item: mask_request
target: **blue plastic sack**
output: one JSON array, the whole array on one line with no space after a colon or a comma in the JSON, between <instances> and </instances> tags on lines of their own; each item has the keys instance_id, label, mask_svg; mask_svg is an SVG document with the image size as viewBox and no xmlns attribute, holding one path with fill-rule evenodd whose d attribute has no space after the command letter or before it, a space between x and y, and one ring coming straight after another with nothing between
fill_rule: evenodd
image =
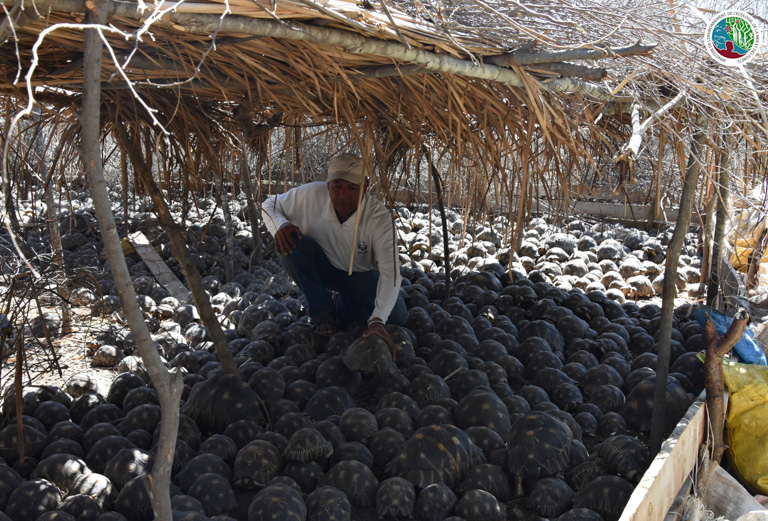
<instances>
[{"instance_id":1,"label":"blue plastic sack","mask_svg":"<svg viewBox=\"0 0 768 521\"><path fill-rule=\"evenodd\" d=\"M733 349L738 358L742 363L767 366L768 364L764 353L757 342L753 331L748 326L744 333ZM734 319L711 307L702 305L696 305L693 310L693 314L703 331L706 327L707 314L715 326L717 334L723 336Z\"/></svg>"}]
</instances>

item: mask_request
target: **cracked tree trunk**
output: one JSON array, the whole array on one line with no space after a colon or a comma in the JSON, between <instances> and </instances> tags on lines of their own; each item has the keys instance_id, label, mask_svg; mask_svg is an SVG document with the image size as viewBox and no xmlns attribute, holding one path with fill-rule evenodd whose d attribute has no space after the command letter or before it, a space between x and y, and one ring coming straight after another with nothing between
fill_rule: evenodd
<instances>
[{"instance_id":1,"label":"cracked tree trunk","mask_svg":"<svg viewBox=\"0 0 768 521\"><path fill-rule=\"evenodd\" d=\"M719 464L726 448L723 435L725 419L723 358L733 347L744 333L749 317L747 311L743 308L738 310L730 326L723 336L717 336L715 325L708 317L704 333L705 347L705 382L707 410L713 448L711 459Z\"/></svg>"},{"instance_id":2,"label":"cracked tree trunk","mask_svg":"<svg viewBox=\"0 0 768 521\"><path fill-rule=\"evenodd\" d=\"M102 168L100 149L100 86L103 42L97 29L91 28L84 31L83 90L83 101L80 119L82 130L82 141L81 156L88 185L92 198L106 253L124 313L138 350L153 384L158 392L161 410L160 433L154 465L147 478L147 489L156 519L169 520L173 518L169 491L175 441L178 429L180 399L183 388L182 375L175 369L169 372L165 367L153 343L137 300L120 242ZM96 0L88 3L89 9L86 21L93 24L105 24L107 3L103 0Z\"/></svg>"},{"instance_id":3,"label":"cracked tree trunk","mask_svg":"<svg viewBox=\"0 0 768 521\"><path fill-rule=\"evenodd\" d=\"M151 171L144 158L137 141L133 139L123 125L117 123L114 127L119 141L129 157L137 176L147 187L154 206L155 211L161 226L169 236L172 253L179 263L184 274L202 320L211 337L221 364L227 374L241 376L231 350L202 283L202 277L192 261L189 254L184 235L172 216L160 189L152 178Z\"/></svg>"}]
</instances>

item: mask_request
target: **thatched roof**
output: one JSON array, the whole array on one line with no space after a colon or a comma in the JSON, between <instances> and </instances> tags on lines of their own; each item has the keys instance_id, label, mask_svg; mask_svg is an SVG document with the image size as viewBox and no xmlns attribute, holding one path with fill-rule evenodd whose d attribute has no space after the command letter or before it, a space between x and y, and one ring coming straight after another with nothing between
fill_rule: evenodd
<instances>
[{"instance_id":1,"label":"thatched roof","mask_svg":"<svg viewBox=\"0 0 768 521\"><path fill-rule=\"evenodd\" d=\"M365 153L374 151L385 175L397 175L393 165L421 154L425 146L440 151L448 172L472 170L485 181L511 187L515 180L551 171L561 187L572 184L572 176L596 166L595 158L616 156L632 132L629 107L635 102L640 121L674 101L654 122L654 129L664 128L666 135L687 140L697 115L704 111L712 124L736 132L756 151L765 140L767 122L758 119L766 93L751 90L738 70L714 64L701 44L707 13L698 13L683 2L594 2L560 1L539 3L498 0L415 1L283 0L211 0L155 3L109 0L108 25L101 30L110 47L103 62L103 113L105 133L117 122L142 135L146 150L167 147L162 156L192 177L219 168L223 150L237 151L241 131L253 145L274 126L335 125ZM27 103L26 77L45 112L73 125L81 89L85 4L84 0L3 0L9 14L0 28L4 41L0 55L0 92L19 104ZM768 60L764 53L746 67L754 85L768 85Z\"/></svg>"}]
</instances>

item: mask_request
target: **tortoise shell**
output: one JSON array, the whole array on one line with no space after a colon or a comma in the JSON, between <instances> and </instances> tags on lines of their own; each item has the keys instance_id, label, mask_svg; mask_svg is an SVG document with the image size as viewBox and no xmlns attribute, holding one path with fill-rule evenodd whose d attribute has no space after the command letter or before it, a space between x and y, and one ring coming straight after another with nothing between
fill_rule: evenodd
<instances>
[{"instance_id":1,"label":"tortoise shell","mask_svg":"<svg viewBox=\"0 0 768 521\"><path fill-rule=\"evenodd\" d=\"M324 486L315 489L306 497L307 517L308 521L350 521L352 507L345 493L335 487L329 486Z\"/></svg>"},{"instance_id":2,"label":"tortoise shell","mask_svg":"<svg viewBox=\"0 0 768 521\"><path fill-rule=\"evenodd\" d=\"M158 395L156 390L153 389L146 386L140 386L129 391L124 398L122 405L123 410L127 413L132 410L141 405L147 404L158 405L160 404Z\"/></svg>"},{"instance_id":3,"label":"tortoise shell","mask_svg":"<svg viewBox=\"0 0 768 521\"><path fill-rule=\"evenodd\" d=\"M451 392L446 382L441 378L434 374L423 374L411 380L408 390L408 395L412 397L418 404L421 407L435 403L441 399L451 397Z\"/></svg>"},{"instance_id":4,"label":"tortoise shell","mask_svg":"<svg viewBox=\"0 0 768 521\"><path fill-rule=\"evenodd\" d=\"M89 468L93 471L99 473L104 473L105 468L108 461L123 449L130 448L136 448L135 445L123 436L111 435L99 439L88 452L85 460Z\"/></svg>"},{"instance_id":5,"label":"tortoise shell","mask_svg":"<svg viewBox=\"0 0 768 521\"><path fill-rule=\"evenodd\" d=\"M295 481L299 487L301 492L308 493L316 488L318 480L324 473L323 467L315 461L310 460L305 462L297 461L287 461L281 473L281 476L290 478Z\"/></svg>"},{"instance_id":6,"label":"tortoise shell","mask_svg":"<svg viewBox=\"0 0 768 521\"><path fill-rule=\"evenodd\" d=\"M47 444L47 445L40 456L41 461L49 456L62 453L69 454L81 459L85 459L85 454L80 444L73 440L66 438L59 438Z\"/></svg>"},{"instance_id":7,"label":"tortoise shell","mask_svg":"<svg viewBox=\"0 0 768 521\"><path fill-rule=\"evenodd\" d=\"M310 427L300 429L293 433L282 455L286 461L296 461L300 462L311 461L316 461L323 462L330 456L333 451L333 445L323 437L323 436L317 429Z\"/></svg>"},{"instance_id":8,"label":"tortoise shell","mask_svg":"<svg viewBox=\"0 0 768 521\"><path fill-rule=\"evenodd\" d=\"M381 397L377 405L377 411L386 408L395 408L400 409L407 413L411 419L415 418L420 409L419 405L413 398L406 394L399 392L390 392Z\"/></svg>"},{"instance_id":9,"label":"tortoise shell","mask_svg":"<svg viewBox=\"0 0 768 521\"><path fill-rule=\"evenodd\" d=\"M118 423L125 415L124 411L118 406L108 403L103 403L92 408L85 414L79 424L82 429L86 431L98 423Z\"/></svg>"},{"instance_id":10,"label":"tortoise shell","mask_svg":"<svg viewBox=\"0 0 768 521\"><path fill-rule=\"evenodd\" d=\"M603 436L611 436L622 433L627 431L627 424L623 417L618 412L609 412L601 415L598 419L598 435Z\"/></svg>"},{"instance_id":11,"label":"tortoise shell","mask_svg":"<svg viewBox=\"0 0 768 521\"><path fill-rule=\"evenodd\" d=\"M435 425L450 424L454 423L452 414L446 407L434 404L432 405L428 405L422 408L414 421L415 428L418 429L431 425Z\"/></svg>"},{"instance_id":12,"label":"tortoise shell","mask_svg":"<svg viewBox=\"0 0 768 521\"><path fill-rule=\"evenodd\" d=\"M506 508L504 504L499 502L493 495L484 490L471 490L463 495L457 502L454 508L454 513L467 521L506 521Z\"/></svg>"},{"instance_id":13,"label":"tortoise shell","mask_svg":"<svg viewBox=\"0 0 768 521\"><path fill-rule=\"evenodd\" d=\"M376 511L380 519L391 517L399 518L402 517L409 518L413 516L415 507L416 497L416 493L412 484L403 478L395 477L384 479L380 484L376 496Z\"/></svg>"},{"instance_id":14,"label":"tortoise shell","mask_svg":"<svg viewBox=\"0 0 768 521\"><path fill-rule=\"evenodd\" d=\"M506 473L498 466L494 464L487 463L476 465L471 468L466 474L457 488L457 492L462 493L478 489L491 493L499 502L506 502L512 499L512 493Z\"/></svg>"},{"instance_id":15,"label":"tortoise shell","mask_svg":"<svg viewBox=\"0 0 768 521\"><path fill-rule=\"evenodd\" d=\"M57 423L70 420L70 411L64 404L54 401L45 401L39 403L35 409L33 416L36 419L41 422L47 433Z\"/></svg>"},{"instance_id":16,"label":"tortoise shell","mask_svg":"<svg viewBox=\"0 0 768 521\"><path fill-rule=\"evenodd\" d=\"M455 426L446 424L438 426L434 425L417 430L406 442L405 450L388 465L387 470L389 475L404 477L416 486L422 488L434 483L442 482L451 487L456 486L465 474L472 466L486 462L481 449L476 446L465 432Z\"/></svg>"},{"instance_id":17,"label":"tortoise shell","mask_svg":"<svg viewBox=\"0 0 768 521\"><path fill-rule=\"evenodd\" d=\"M360 408L351 408L344 411L341 416L338 425L345 437L349 441L357 441L366 445L371 435L378 431L379 427L375 416L367 410Z\"/></svg>"},{"instance_id":18,"label":"tortoise shell","mask_svg":"<svg viewBox=\"0 0 768 521\"><path fill-rule=\"evenodd\" d=\"M199 454L211 454L217 456L229 464L233 463L239 449L232 439L227 436L220 434L214 434L201 443L199 449Z\"/></svg>"},{"instance_id":19,"label":"tortoise shell","mask_svg":"<svg viewBox=\"0 0 768 521\"><path fill-rule=\"evenodd\" d=\"M617 435L609 438L595 447L592 455L601 463L614 472L636 485L650 464L650 458L648 448L639 440L633 436L623 435Z\"/></svg>"},{"instance_id":20,"label":"tortoise shell","mask_svg":"<svg viewBox=\"0 0 768 521\"><path fill-rule=\"evenodd\" d=\"M57 507L59 510L68 514L80 521L93 521L97 519L102 510L100 506L91 496L83 494L77 494L73 495L68 495Z\"/></svg>"},{"instance_id":21,"label":"tortoise shell","mask_svg":"<svg viewBox=\"0 0 768 521\"><path fill-rule=\"evenodd\" d=\"M119 424L118 428L123 435L137 429L142 429L152 433L157 425L160 421L160 406L153 404L143 404L129 410L126 415Z\"/></svg>"},{"instance_id":22,"label":"tortoise shell","mask_svg":"<svg viewBox=\"0 0 768 521\"><path fill-rule=\"evenodd\" d=\"M237 507L237 503L234 492L228 480L217 473L202 473L197 478L189 488L187 493L199 501L205 509L205 513L208 517L229 513Z\"/></svg>"},{"instance_id":23,"label":"tortoise shell","mask_svg":"<svg viewBox=\"0 0 768 521\"><path fill-rule=\"evenodd\" d=\"M344 492L353 506L363 508L373 506L376 501L376 494L379 486L379 482L369 467L359 461L351 460L344 460L337 463L319 480L318 484L322 486L332 486Z\"/></svg>"},{"instance_id":24,"label":"tortoise shell","mask_svg":"<svg viewBox=\"0 0 768 521\"><path fill-rule=\"evenodd\" d=\"M414 430L414 425L412 419L401 409L393 407L386 407L378 410L375 415L380 429L385 428L391 428L400 433L405 437L410 437Z\"/></svg>"},{"instance_id":25,"label":"tortoise shell","mask_svg":"<svg viewBox=\"0 0 768 521\"><path fill-rule=\"evenodd\" d=\"M448 381L450 390L454 398L461 401L469 392L479 387L490 388L491 385L487 374L478 369L465 369L450 377Z\"/></svg>"},{"instance_id":26,"label":"tortoise shell","mask_svg":"<svg viewBox=\"0 0 768 521\"><path fill-rule=\"evenodd\" d=\"M331 387L321 388L314 394L305 407L304 412L310 417L316 420L323 420L334 415L340 415L347 409L355 407L353 399L344 388L336 386L329 386Z\"/></svg>"},{"instance_id":27,"label":"tortoise shell","mask_svg":"<svg viewBox=\"0 0 768 521\"><path fill-rule=\"evenodd\" d=\"M552 518L559 516L570 508L574 493L570 486L560 478L552 477L547 477L538 481L527 502L527 507L532 510L538 515L543 517Z\"/></svg>"},{"instance_id":28,"label":"tortoise shell","mask_svg":"<svg viewBox=\"0 0 768 521\"><path fill-rule=\"evenodd\" d=\"M246 488L253 488L257 486L263 486L282 470L283 462L280 451L271 443L265 440L256 440L247 444L238 451L234 464L233 482L236 486Z\"/></svg>"},{"instance_id":29,"label":"tortoise shell","mask_svg":"<svg viewBox=\"0 0 768 521\"><path fill-rule=\"evenodd\" d=\"M348 460L357 461L372 469L374 462L373 454L367 447L361 443L357 442L342 442L334 451L329 461L330 465L333 466L342 461Z\"/></svg>"},{"instance_id":30,"label":"tortoise shell","mask_svg":"<svg viewBox=\"0 0 768 521\"><path fill-rule=\"evenodd\" d=\"M607 384L591 387L588 392L590 402L598 406L603 413L614 412L621 410L625 403L626 399L621 389L614 385Z\"/></svg>"},{"instance_id":31,"label":"tortoise shell","mask_svg":"<svg viewBox=\"0 0 768 521\"><path fill-rule=\"evenodd\" d=\"M154 461L154 454L147 451L136 448L124 448L119 451L111 458L107 462L103 473L119 490L130 480L140 475L151 471Z\"/></svg>"},{"instance_id":32,"label":"tortoise shell","mask_svg":"<svg viewBox=\"0 0 768 521\"><path fill-rule=\"evenodd\" d=\"M503 439L508 436L511 428L511 424L507 408L499 397L491 391L476 389L467 394L458 404L453 415L457 426L463 429L475 426L484 426L496 431Z\"/></svg>"},{"instance_id":33,"label":"tortoise shell","mask_svg":"<svg viewBox=\"0 0 768 521\"><path fill-rule=\"evenodd\" d=\"M117 490L106 476L95 472L91 472L83 474L76 478L74 482L68 491L68 495L86 494L93 498L102 509L109 509L115 501L117 496Z\"/></svg>"},{"instance_id":34,"label":"tortoise shell","mask_svg":"<svg viewBox=\"0 0 768 521\"><path fill-rule=\"evenodd\" d=\"M564 470L568 465L570 454L570 448L573 437L571 430L560 420L544 412L533 411L524 415L513 424L507 445L509 461L509 471L517 476L519 480L527 478L534 479L555 475Z\"/></svg>"},{"instance_id":35,"label":"tortoise shell","mask_svg":"<svg viewBox=\"0 0 768 521\"><path fill-rule=\"evenodd\" d=\"M384 374L394 372L395 368L392 359L392 354L388 345L385 340L377 335L371 335L367 337L361 337L354 341L349 347L343 359L345 365L352 371L358 371L371 374Z\"/></svg>"},{"instance_id":36,"label":"tortoise shell","mask_svg":"<svg viewBox=\"0 0 768 521\"><path fill-rule=\"evenodd\" d=\"M425 521L442 521L452 512L457 501L457 497L450 487L442 483L435 483L422 488L419 493L415 508L418 519Z\"/></svg>"},{"instance_id":37,"label":"tortoise shell","mask_svg":"<svg viewBox=\"0 0 768 521\"><path fill-rule=\"evenodd\" d=\"M261 424L264 420L258 398L249 385L242 381L239 376L220 374L214 374L204 381L195 385L189 397L181 408L180 412L188 416L197 423L201 431L215 433L222 433L229 424L241 419L251 420Z\"/></svg>"},{"instance_id":38,"label":"tortoise shell","mask_svg":"<svg viewBox=\"0 0 768 521\"><path fill-rule=\"evenodd\" d=\"M229 465L219 457L213 454L205 453L201 453L196 456L187 462L181 470L176 474L175 479L183 491L188 491L192 485L200 475L207 473L213 473L218 474L228 480L231 478L231 471Z\"/></svg>"},{"instance_id":39,"label":"tortoise shell","mask_svg":"<svg viewBox=\"0 0 768 521\"><path fill-rule=\"evenodd\" d=\"M239 449L246 445L249 442L254 440L256 436L264 432L260 425L255 422L248 420L242 419L234 422L228 425L222 434L232 440Z\"/></svg>"},{"instance_id":40,"label":"tortoise shell","mask_svg":"<svg viewBox=\"0 0 768 521\"><path fill-rule=\"evenodd\" d=\"M573 495L573 508L587 508L596 512L606 521L617 521L634 489L633 485L625 479L618 476L599 476Z\"/></svg>"},{"instance_id":41,"label":"tortoise shell","mask_svg":"<svg viewBox=\"0 0 768 521\"><path fill-rule=\"evenodd\" d=\"M282 435L289 440L294 433L301 429L311 427L312 423L308 416L302 413L292 412L291 413L283 414L275 423L272 430Z\"/></svg>"},{"instance_id":42,"label":"tortoise shell","mask_svg":"<svg viewBox=\"0 0 768 521\"><path fill-rule=\"evenodd\" d=\"M557 521L603 521L602 517L596 512L592 510L584 508L575 508L565 512L558 517Z\"/></svg>"},{"instance_id":43,"label":"tortoise shell","mask_svg":"<svg viewBox=\"0 0 768 521\"><path fill-rule=\"evenodd\" d=\"M251 502L248 509L248 521L270 521L275 520L298 521L305 521L307 514L307 508L299 492L289 486L277 483L270 485L258 492Z\"/></svg>"},{"instance_id":44,"label":"tortoise shell","mask_svg":"<svg viewBox=\"0 0 768 521\"><path fill-rule=\"evenodd\" d=\"M371 436L369 442L368 447L373 457L376 466L384 467L404 450L405 446L405 436L401 433L392 428L384 427Z\"/></svg>"},{"instance_id":45,"label":"tortoise shell","mask_svg":"<svg viewBox=\"0 0 768 521\"><path fill-rule=\"evenodd\" d=\"M331 386L337 386L345 388L349 392L353 392L360 383L361 377L359 373L350 369L344 364L342 356L337 355L330 357L321 363L316 372L315 377L315 384L320 388Z\"/></svg>"},{"instance_id":46,"label":"tortoise shell","mask_svg":"<svg viewBox=\"0 0 768 521\"><path fill-rule=\"evenodd\" d=\"M334 449L341 445L345 440L341 431L337 425L328 420L321 420L313 423L313 427L330 443Z\"/></svg>"},{"instance_id":47,"label":"tortoise shell","mask_svg":"<svg viewBox=\"0 0 768 521\"><path fill-rule=\"evenodd\" d=\"M16 488L9 496L5 512L11 519L22 521L34 521L42 514L48 511L55 510L61 501L62 497L61 493L56 485L45 479L35 479L22 482Z\"/></svg>"}]
</instances>

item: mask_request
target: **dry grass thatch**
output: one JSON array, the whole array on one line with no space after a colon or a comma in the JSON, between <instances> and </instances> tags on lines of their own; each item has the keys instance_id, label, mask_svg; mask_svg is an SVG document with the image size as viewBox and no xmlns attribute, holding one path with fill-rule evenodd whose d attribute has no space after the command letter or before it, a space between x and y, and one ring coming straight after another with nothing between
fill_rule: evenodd
<instances>
[{"instance_id":1,"label":"dry grass thatch","mask_svg":"<svg viewBox=\"0 0 768 521\"><path fill-rule=\"evenodd\" d=\"M165 172L180 170L179 179L206 178L223 170L222 158L239 153L241 136L261 153L273 127L338 126L342 134L338 147L350 143L365 153L374 152L384 186L401 185L427 150L440 155L442 174L450 184L462 184L469 193L494 191L525 200L528 185L540 178L545 191L565 196L584 179L584 173L603 171L614 157L625 158L631 167L636 156L623 147L643 120L653 124L648 134L670 141L677 157L683 157L698 113L706 112L712 136L732 132L742 141L748 156L759 153L768 133L764 110L765 92L753 89L738 70L715 64L707 55L702 40L707 15L675 0L614 2L562 0L540 3L499 0L418 0L414 2L329 0L213 0L152 3L106 0L110 16L101 33L109 45L103 64L103 127L106 134L116 125L125 125L148 153L155 150ZM6 117L28 102L29 91L43 110L43 118L73 127L80 98L85 4L82 0L3 0L7 12L1 26L0 89L6 98ZM768 60L764 53L746 67L746 74L758 88L768 83ZM616 171L622 183L632 179L624 161Z\"/></svg>"}]
</instances>

